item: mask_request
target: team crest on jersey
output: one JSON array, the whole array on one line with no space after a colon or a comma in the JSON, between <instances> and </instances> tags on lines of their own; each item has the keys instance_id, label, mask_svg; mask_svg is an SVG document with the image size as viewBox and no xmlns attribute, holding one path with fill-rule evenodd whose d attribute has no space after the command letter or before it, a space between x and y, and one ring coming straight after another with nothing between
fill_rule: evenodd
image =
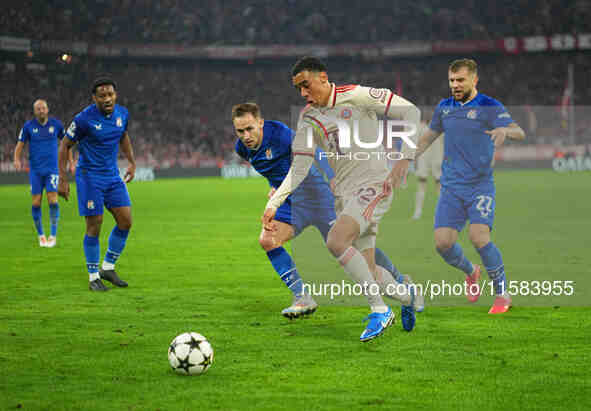
<instances>
[{"instance_id":1,"label":"team crest on jersey","mask_svg":"<svg viewBox=\"0 0 591 411\"><path fill-rule=\"evenodd\" d=\"M53 133L55 129L54 128L52 125L49 129L49 133Z\"/></svg>"},{"instance_id":2,"label":"team crest on jersey","mask_svg":"<svg viewBox=\"0 0 591 411\"><path fill-rule=\"evenodd\" d=\"M121 117L118 117L116 121L116 125L119 127L122 127L122 121Z\"/></svg>"},{"instance_id":3,"label":"team crest on jersey","mask_svg":"<svg viewBox=\"0 0 591 411\"><path fill-rule=\"evenodd\" d=\"M477 111L473 109L469 111L468 110L467 117L469 119L476 119L477 115Z\"/></svg>"},{"instance_id":4,"label":"team crest on jersey","mask_svg":"<svg viewBox=\"0 0 591 411\"><path fill-rule=\"evenodd\" d=\"M341 117L346 120L351 118L352 116L352 110L348 108L346 108L341 111Z\"/></svg>"},{"instance_id":5,"label":"team crest on jersey","mask_svg":"<svg viewBox=\"0 0 591 411\"><path fill-rule=\"evenodd\" d=\"M369 96L377 100L381 98L385 95L386 92L385 89L381 89L371 88L369 90Z\"/></svg>"},{"instance_id":6,"label":"team crest on jersey","mask_svg":"<svg viewBox=\"0 0 591 411\"><path fill-rule=\"evenodd\" d=\"M273 154L271 148L269 148L265 151L265 155L267 160L271 160L273 156Z\"/></svg>"}]
</instances>

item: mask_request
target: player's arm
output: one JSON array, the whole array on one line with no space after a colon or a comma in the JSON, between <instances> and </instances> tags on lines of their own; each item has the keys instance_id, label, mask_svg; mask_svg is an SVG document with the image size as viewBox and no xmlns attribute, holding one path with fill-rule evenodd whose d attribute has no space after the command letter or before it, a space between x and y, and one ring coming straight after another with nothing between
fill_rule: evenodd
<instances>
[{"instance_id":1,"label":"player's arm","mask_svg":"<svg viewBox=\"0 0 591 411\"><path fill-rule=\"evenodd\" d=\"M358 87L354 90L356 103L370 108L378 115L384 116L389 119L401 120L405 122L404 133L401 151L402 159L396 162L388 178L384 183L384 192L389 192L392 187L398 188L405 179L408 173L409 162L415 158L416 146L416 134L419 129L420 121L420 110L412 103L402 97L398 96L388 89L379 89L364 87Z\"/></svg>"},{"instance_id":2,"label":"player's arm","mask_svg":"<svg viewBox=\"0 0 591 411\"><path fill-rule=\"evenodd\" d=\"M69 197L69 184L67 172L68 168L68 162L71 154L70 154L72 147L77 143L69 138L63 138L60 143L58 150L58 166L59 174L58 191L58 195L62 197L67 201Z\"/></svg>"},{"instance_id":3,"label":"player's arm","mask_svg":"<svg viewBox=\"0 0 591 411\"><path fill-rule=\"evenodd\" d=\"M519 141L525 139L525 134L522 128L517 124L513 122L503 127L498 127L491 130L486 130L485 133L490 135L491 139L494 143L495 147L497 147L503 144L506 138L508 138Z\"/></svg>"},{"instance_id":4,"label":"player's arm","mask_svg":"<svg viewBox=\"0 0 591 411\"><path fill-rule=\"evenodd\" d=\"M22 166L21 160L21 156L24 145L24 142L20 141L18 141L15 148L14 157L14 166L17 171L20 171Z\"/></svg>"},{"instance_id":5,"label":"player's arm","mask_svg":"<svg viewBox=\"0 0 591 411\"><path fill-rule=\"evenodd\" d=\"M417 148L415 155L415 159L425 152L429 147L442 133L435 131L428 127L427 127L425 132L419 137Z\"/></svg>"},{"instance_id":6,"label":"player's arm","mask_svg":"<svg viewBox=\"0 0 591 411\"><path fill-rule=\"evenodd\" d=\"M500 102L496 102L496 104L490 112L492 116L491 120L492 130L486 130L485 133L490 135L495 147L502 145L506 138L517 140L525 140L525 134L522 128L512 120L511 116L504 106Z\"/></svg>"},{"instance_id":7,"label":"player's arm","mask_svg":"<svg viewBox=\"0 0 591 411\"><path fill-rule=\"evenodd\" d=\"M18 138L17 144L15 148L14 159L14 166L17 171L20 171L22 167L21 158L22 152L24 145L28 140L28 135L27 131L25 127L23 127L20 132Z\"/></svg>"},{"instance_id":8,"label":"player's arm","mask_svg":"<svg viewBox=\"0 0 591 411\"><path fill-rule=\"evenodd\" d=\"M73 149L69 149L68 152L68 160L70 172L73 174L75 173L75 163L73 155Z\"/></svg>"},{"instance_id":9,"label":"player's arm","mask_svg":"<svg viewBox=\"0 0 591 411\"><path fill-rule=\"evenodd\" d=\"M420 111L413 103L395 94L388 89L378 89L366 87L356 87L353 93L353 103L369 108L379 116L383 116L389 119L400 120L406 122L405 131L406 135L404 136L401 151L404 159L413 160L415 156L417 133L419 129L421 116Z\"/></svg>"},{"instance_id":10,"label":"player's arm","mask_svg":"<svg viewBox=\"0 0 591 411\"><path fill-rule=\"evenodd\" d=\"M126 183L132 181L135 175L136 165L132 146L131 141L129 135L127 131L125 131L120 141L120 146L121 150L124 154L129 164L125 174L124 179Z\"/></svg>"}]
</instances>

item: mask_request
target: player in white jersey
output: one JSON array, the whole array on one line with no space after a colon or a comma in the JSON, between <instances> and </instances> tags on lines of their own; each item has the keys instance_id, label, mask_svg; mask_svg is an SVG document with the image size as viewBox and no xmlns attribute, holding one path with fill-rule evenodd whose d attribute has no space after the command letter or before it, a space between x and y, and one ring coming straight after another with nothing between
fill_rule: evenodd
<instances>
[{"instance_id":1,"label":"player in white jersey","mask_svg":"<svg viewBox=\"0 0 591 411\"><path fill-rule=\"evenodd\" d=\"M372 310L368 317L369 323L359 339L363 342L378 337L392 323L394 316L392 310L383 301L379 290L385 291L387 284L397 284L387 271L376 267L374 255L378 221L389 208L392 198L392 183L387 166L387 155L378 148L364 147L364 144L376 142L379 129L377 114L406 121L413 124L415 133L420 119L420 112L413 104L385 89L376 89L353 85L338 87L334 83L329 83L325 65L316 58L306 57L297 62L292 71L292 82L309 104L301 114L292 148L294 158L289 173L268 203L263 218L263 224L270 224L277 209L305 178L313 162L316 146L320 146L324 151L335 174L335 208L337 220L328 234L327 247L356 282L365 286L365 292ZM398 287L387 290L404 304L402 314L403 327L408 330L414 328L416 301L415 294L416 288L402 290ZM404 146L401 154L410 160L414 157L414 147ZM396 177L402 174L399 167L392 173Z\"/></svg>"},{"instance_id":2,"label":"player in white jersey","mask_svg":"<svg viewBox=\"0 0 591 411\"><path fill-rule=\"evenodd\" d=\"M415 201L415 209L412 219L417 220L421 218L426 193L427 181L428 177L431 175L435 181L437 195L439 195L440 189L440 180L442 171L443 151L443 136L437 139L431 145L415 162L416 168L416 175L418 179L418 184ZM428 128L429 121L423 117L418 135L422 135Z\"/></svg>"}]
</instances>

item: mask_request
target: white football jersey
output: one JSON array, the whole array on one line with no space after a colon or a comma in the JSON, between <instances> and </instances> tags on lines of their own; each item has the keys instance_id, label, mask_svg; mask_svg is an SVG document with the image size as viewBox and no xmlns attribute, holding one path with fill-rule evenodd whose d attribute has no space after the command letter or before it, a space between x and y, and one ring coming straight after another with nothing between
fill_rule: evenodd
<instances>
[{"instance_id":1,"label":"white football jersey","mask_svg":"<svg viewBox=\"0 0 591 411\"><path fill-rule=\"evenodd\" d=\"M418 124L420 117L419 111L413 104L385 89L377 89L354 85L338 87L333 84L328 105L324 107L307 106L301 113L292 147L293 155L313 155L317 145L321 148L335 174L335 181L339 195L360 186L383 181L387 178L389 171L386 153L382 144L378 146L379 134L383 134L382 124L378 122L378 116L384 115L391 119L403 119ZM406 158L414 158L414 149L408 146L401 151Z\"/></svg>"}]
</instances>

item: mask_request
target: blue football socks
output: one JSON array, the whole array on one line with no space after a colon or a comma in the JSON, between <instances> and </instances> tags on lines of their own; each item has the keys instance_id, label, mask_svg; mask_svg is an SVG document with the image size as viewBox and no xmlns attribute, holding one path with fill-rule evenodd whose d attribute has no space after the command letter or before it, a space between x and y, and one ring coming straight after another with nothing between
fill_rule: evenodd
<instances>
[{"instance_id":1,"label":"blue football socks","mask_svg":"<svg viewBox=\"0 0 591 411\"><path fill-rule=\"evenodd\" d=\"M277 247L267 252L267 255L276 272L277 272L281 279L290 290L297 298L303 294L303 283L299 274L291 257L283 247Z\"/></svg>"}]
</instances>

